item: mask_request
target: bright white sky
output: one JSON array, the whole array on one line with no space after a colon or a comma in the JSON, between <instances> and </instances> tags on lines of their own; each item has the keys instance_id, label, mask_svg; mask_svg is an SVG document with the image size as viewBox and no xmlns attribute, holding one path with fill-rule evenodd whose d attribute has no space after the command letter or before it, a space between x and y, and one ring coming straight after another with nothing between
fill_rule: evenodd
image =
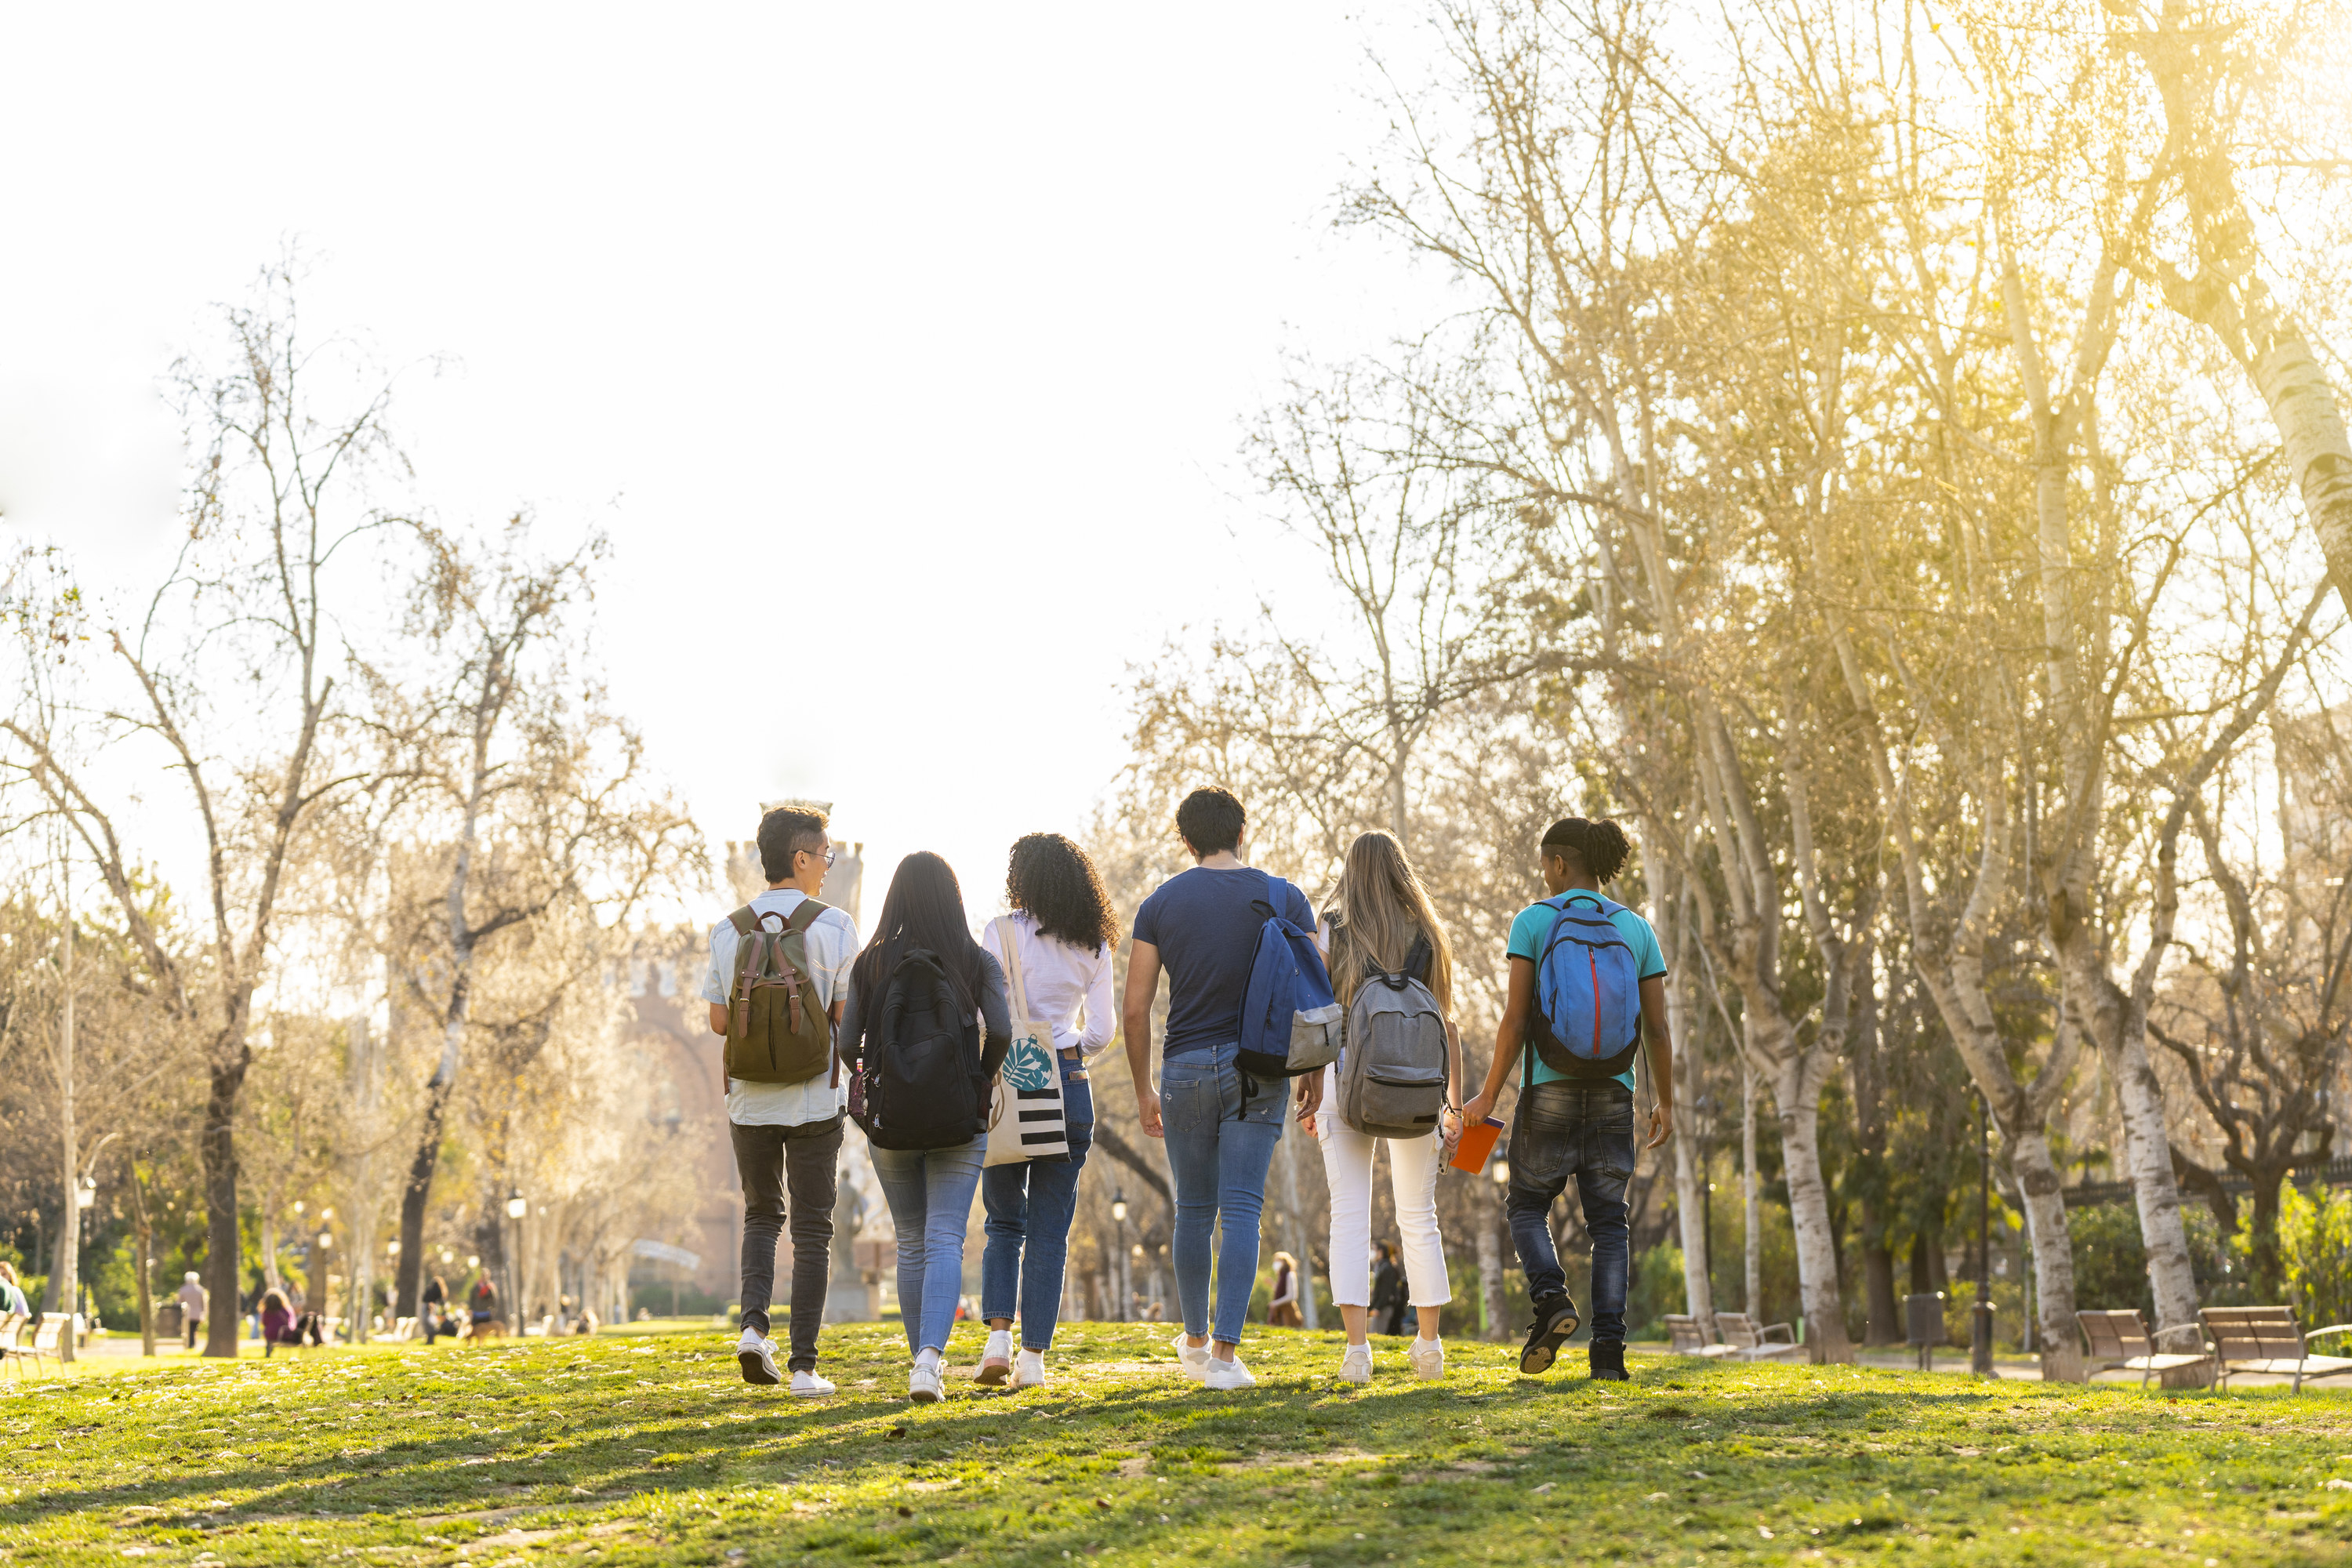
<instances>
[{"instance_id":1,"label":"bright white sky","mask_svg":"<svg viewBox=\"0 0 2352 1568\"><path fill-rule=\"evenodd\" d=\"M1243 418L1276 389L1285 349L1344 358L1428 320L1438 285L1372 238L1330 232L1335 190L1373 154L1386 122L1370 46L1412 79L1430 40L1408 5L1372 20L1336 4L1213 5L1174 10L1110 6L404 7L16 5L0 24L9 242L0 248L0 507L16 524L73 543L85 573L143 578L171 531L180 451L159 377L289 238L312 258L305 326L362 331L386 364L457 361L405 376L395 409L425 498L446 519L489 520L528 503L550 524L605 526L617 545L600 617L614 691L715 840L748 837L758 800L789 793L835 800L839 836L868 842L868 910L900 853L934 847L962 872L975 919L998 905L1004 847L1023 830L1076 829L1122 761L1124 668L1185 628L1314 598L1315 562L1269 537L1236 454ZM748 727L733 717L743 664L791 657L795 674Z\"/></svg>"}]
</instances>

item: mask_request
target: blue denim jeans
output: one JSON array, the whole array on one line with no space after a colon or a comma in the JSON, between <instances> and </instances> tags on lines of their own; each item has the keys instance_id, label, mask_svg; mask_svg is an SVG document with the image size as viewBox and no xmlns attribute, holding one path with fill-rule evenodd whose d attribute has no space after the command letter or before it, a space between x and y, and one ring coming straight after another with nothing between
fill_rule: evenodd
<instances>
[{"instance_id":1,"label":"blue denim jeans","mask_svg":"<svg viewBox=\"0 0 2352 1568\"><path fill-rule=\"evenodd\" d=\"M982 1315L984 1320L1007 1319L1019 1315L1023 1348L1042 1352L1050 1347L1062 1298L1067 1247L1079 1177L1090 1148L1094 1111L1084 1066L1061 1058L1069 1156L1066 1161L1024 1162L984 1169L982 1179L986 1238L982 1265Z\"/></svg>"},{"instance_id":2,"label":"blue denim jeans","mask_svg":"<svg viewBox=\"0 0 2352 1568\"><path fill-rule=\"evenodd\" d=\"M1173 1179L1176 1209L1171 1250L1179 1307L1187 1334L1238 1344L1255 1283L1264 1194L1273 1151L1282 1132L1290 1085L1286 1079L1257 1082L1249 1096L1236 1064L1237 1045L1230 1043L1162 1060L1160 1089L1166 1149ZM1209 1310L1213 1256L1216 1291L1213 1329Z\"/></svg>"},{"instance_id":3,"label":"blue denim jeans","mask_svg":"<svg viewBox=\"0 0 2352 1568\"><path fill-rule=\"evenodd\" d=\"M1558 1258L1549 1223L1549 1208L1573 1176L1592 1246L1591 1333L1593 1343L1622 1343L1629 1258L1627 1184L1636 1162L1632 1095L1621 1083L1551 1081L1521 1088L1508 1149L1510 1180L1506 1205L1511 1233L1533 1300L1567 1294L1565 1275Z\"/></svg>"},{"instance_id":4,"label":"blue denim jeans","mask_svg":"<svg viewBox=\"0 0 2352 1568\"><path fill-rule=\"evenodd\" d=\"M931 1348L945 1352L961 1291L963 1245L972 1201L980 1178L986 1141L984 1134L963 1145L924 1151L870 1150L873 1165L882 1185L897 1232L897 1281L902 1321L911 1352Z\"/></svg>"}]
</instances>

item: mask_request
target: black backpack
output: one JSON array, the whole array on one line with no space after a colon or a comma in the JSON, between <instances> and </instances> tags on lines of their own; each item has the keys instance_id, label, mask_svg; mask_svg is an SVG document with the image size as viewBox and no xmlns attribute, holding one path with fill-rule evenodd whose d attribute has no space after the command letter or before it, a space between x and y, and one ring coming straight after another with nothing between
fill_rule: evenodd
<instances>
[{"instance_id":1,"label":"black backpack","mask_svg":"<svg viewBox=\"0 0 2352 1568\"><path fill-rule=\"evenodd\" d=\"M989 1097L980 1066L979 1026L971 1008L959 1002L940 957L926 949L910 949L901 957L882 986L882 1000L861 1046L851 1112L873 1146L893 1150L928 1150L966 1144L984 1132Z\"/></svg>"}]
</instances>

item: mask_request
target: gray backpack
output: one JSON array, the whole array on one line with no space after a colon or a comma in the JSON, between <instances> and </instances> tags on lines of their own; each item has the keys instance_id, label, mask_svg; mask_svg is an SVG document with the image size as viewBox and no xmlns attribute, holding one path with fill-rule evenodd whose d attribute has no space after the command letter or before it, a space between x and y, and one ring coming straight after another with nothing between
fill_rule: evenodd
<instances>
[{"instance_id":1,"label":"gray backpack","mask_svg":"<svg viewBox=\"0 0 2352 1568\"><path fill-rule=\"evenodd\" d=\"M1347 1125L1367 1135L1400 1141L1433 1134L1446 1102L1448 1049L1446 1024L1431 990L1413 974L1425 950L1417 941L1402 974L1385 974L1370 969L1358 985L1345 1018L1337 1079L1338 1114Z\"/></svg>"}]
</instances>

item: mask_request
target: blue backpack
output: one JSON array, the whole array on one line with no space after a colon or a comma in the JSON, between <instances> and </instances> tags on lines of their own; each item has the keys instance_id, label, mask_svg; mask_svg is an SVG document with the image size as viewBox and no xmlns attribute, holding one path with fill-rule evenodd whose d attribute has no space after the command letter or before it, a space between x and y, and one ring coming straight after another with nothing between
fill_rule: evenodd
<instances>
[{"instance_id":1,"label":"blue backpack","mask_svg":"<svg viewBox=\"0 0 2352 1568\"><path fill-rule=\"evenodd\" d=\"M1265 916L1241 1013L1237 1065L1243 1074L1258 1079L1294 1077L1321 1068L1338 1058L1342 1031L1342 1016L1311 930L1304 930L1282 915L1275 900L1286 883L1268 876L1267 897L1253 904Z\"/></svg>"},{"instance_id":2,"label":"blue backpack","mask_svg":"<svg viewBox=\"0 0 2352 1568\"><path fill-rule=\"evenodd\" d=\"M1615 1077L1631 1068L1640 1045L1640 979L1634 953L1611 918L1622 908L1592 892L1574 892L1546 901L1557 910L1538 960L1536 1009L1527 1025L1526 1039L1547 1067L1572 1079L1595 1080Z\"/></svg>"}]
</instances>

